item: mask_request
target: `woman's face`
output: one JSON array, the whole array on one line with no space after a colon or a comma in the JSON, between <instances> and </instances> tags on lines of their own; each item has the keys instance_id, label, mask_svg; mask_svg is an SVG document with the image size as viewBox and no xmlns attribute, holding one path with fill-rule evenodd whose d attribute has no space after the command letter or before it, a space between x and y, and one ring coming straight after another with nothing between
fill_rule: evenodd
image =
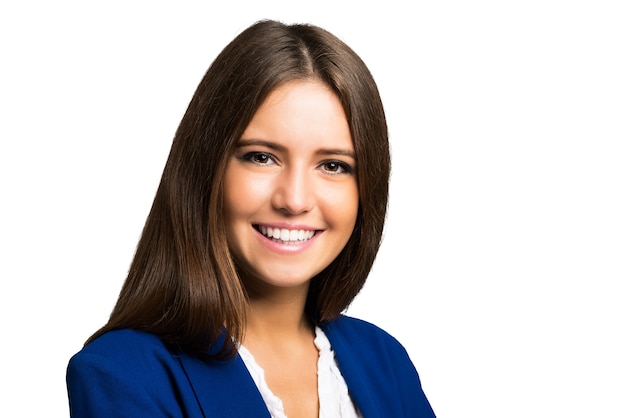
<instances>
[{"instance_id":1,"label":"woman's face","mask_svg":"<svg viewBox=\"0 0 626 418\"><path fill-rule=\"evenodd\" d=\"M247 283L275 287L291 287L306 286L311 278L320 272L336 258L349 239L355 226L359 200L356 173L356 160L348 122L338 97L324 83L313 81L290 81L274 90L257 111L245 130L227 167L224 186L226 227L229 246Z\"/></svg>"}]
</instances>

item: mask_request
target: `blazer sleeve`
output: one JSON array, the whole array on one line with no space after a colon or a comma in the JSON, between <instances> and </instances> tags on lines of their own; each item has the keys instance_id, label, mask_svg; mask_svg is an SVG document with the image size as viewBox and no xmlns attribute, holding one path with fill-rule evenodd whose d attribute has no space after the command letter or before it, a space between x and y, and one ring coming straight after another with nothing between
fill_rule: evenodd
<instances>
[{"instance_id":1,"label":"blazer sleeve","mask_svg":"<svg viewBox=\"0 0 626 418\"><path fill-rule=\"evenodd\" d=\"M79 353L70 360L67 370L66 380L69 400L70 416L78 418L88 417L93 418L140 417L175 416L171 411L164 411L154 398L132 373L110 359L90 353Z\"/></svg>"}]
</instances>

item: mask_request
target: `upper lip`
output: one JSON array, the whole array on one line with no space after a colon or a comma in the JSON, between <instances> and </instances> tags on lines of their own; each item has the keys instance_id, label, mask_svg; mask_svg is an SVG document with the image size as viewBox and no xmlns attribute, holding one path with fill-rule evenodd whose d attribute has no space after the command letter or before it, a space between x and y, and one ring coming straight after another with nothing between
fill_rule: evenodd
<instances>
[{"instance_id":1,"label":"upper lip","mask_svg":"<svg viewBox=\"0 0 626 418\"><path fill-rule=\"evenodd\" d=\"M265 227L284 229L291 230L317 231L321 230L321 228L316 228L311 226L303 225L299 225L280 223L257 223L253 225L258 228L262 226Z\"/></svg>"}]
</instances>

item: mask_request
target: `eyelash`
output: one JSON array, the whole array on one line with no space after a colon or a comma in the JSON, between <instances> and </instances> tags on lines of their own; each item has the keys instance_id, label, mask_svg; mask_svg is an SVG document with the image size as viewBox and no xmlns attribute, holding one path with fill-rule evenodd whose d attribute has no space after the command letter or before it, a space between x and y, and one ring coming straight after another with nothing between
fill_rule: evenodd
<instances>
[{"instance_id":1,"label":"eyelash","mask_svg":"<svg viewBox=\"0 0 626 418\"><path fill-rule=\"evenodd\" d=\"M353 169L351 166L344 162L336 160L327 160L329 161L325 161L319 166L326 166L331 164L336 165L337 168L341 170L341 172L339 172L331 170L325 170L333 175L344 174L351 174L353 173Z\"/></svg>"},{"instance_id":2,"label":"eyelash","mask_svg":"<svg viewBox=\"0 0 626 418\"><path fill-rule=\"evenodd\" d=\"M350 174L354 172L353 168L348 164L342 161L336 160L327 160L320 163L319 167L325 168L323 170L331 175ZM264 152L257 152L255 151L246 153L239 158L259 166L265 166L271 161L276 162L276 157L270 153ZM334 165L336 169L328 169L328 165ZM260 162L256 159L259 157L263 158L264 162Z\"/></svg>"},{"instance_id":3,"label":"eyelash","mask_svg":"<svg viewBox=\"0 0 626 418\"><path fill-rule=\"evenodd\" d=\"M248 161L254 164L261 166L267 165L267 162L270 160L276 162L276 158L271 154L264 152L249 152L244 154L241 158L243 160ZM255 160L256 157L262 157L266 160L264 162L260 162Z\"/></svg>"}]
</instances>

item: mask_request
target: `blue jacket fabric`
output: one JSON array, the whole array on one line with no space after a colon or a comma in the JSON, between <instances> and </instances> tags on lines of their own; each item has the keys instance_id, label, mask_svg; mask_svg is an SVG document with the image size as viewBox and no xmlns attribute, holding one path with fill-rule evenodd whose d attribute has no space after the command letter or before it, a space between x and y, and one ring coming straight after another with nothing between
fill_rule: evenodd
<instances>
[{"instance_id":1,"label":"blue jacket fabric","mask_svg":"<svg viewBox=\"0 0 626 418\"><path fill-rule=\"evenodd\" d=\"M185 353L164 343L153 334L127 329L107 332L85 347L71 358L67 370L67 385L71 417L79 418L148 417L195 417L244 418L270 417L261 395L240 356L224 361L206 360ZM332 345L340 369L353 400L364 417L399 418L431 418L435 415L422 389L418 374L406 351L398 341L381 329L367 322L342 315L337 319L321 326Z\"/></svg>"}]
</instances>

